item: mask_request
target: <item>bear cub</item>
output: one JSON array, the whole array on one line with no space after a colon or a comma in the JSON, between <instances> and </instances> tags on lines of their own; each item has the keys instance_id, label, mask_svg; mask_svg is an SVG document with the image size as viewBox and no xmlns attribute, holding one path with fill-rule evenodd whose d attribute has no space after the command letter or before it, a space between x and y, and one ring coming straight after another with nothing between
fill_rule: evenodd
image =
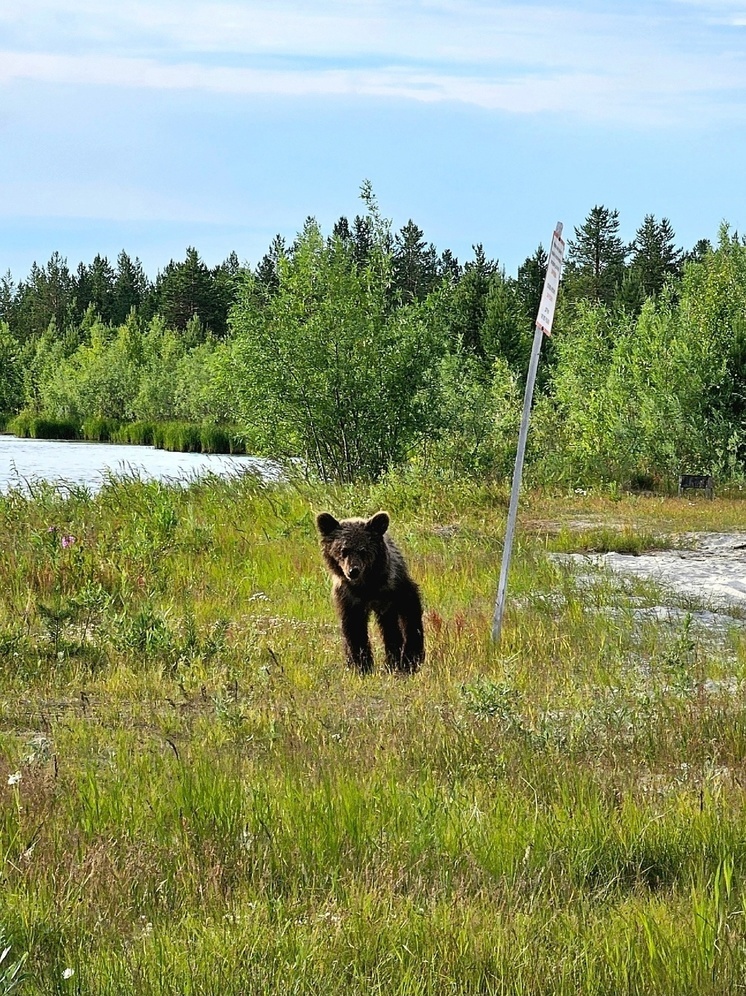
<instances>
[{"instance_id":1,"label":"bear cub","mask_svg":"<svg viewBox=\"0 0 746 996\"><path fill-rule=\"evenodd\" d=\"M373 668L373 657L368 632L368 623L371 612L375 615L384 643L387 669L403 673L413 673L423 664L425 654L421 596L418 587L409 575L402 553L387 533L390 520L386 512L381 511L368 520L354 518L339 521L327 512L317 514L316 523L321 539L321 549L327 567L333 578L333 600L340 619L347 663L362 673L370 673Z\"/></svg>"}]
</instances>

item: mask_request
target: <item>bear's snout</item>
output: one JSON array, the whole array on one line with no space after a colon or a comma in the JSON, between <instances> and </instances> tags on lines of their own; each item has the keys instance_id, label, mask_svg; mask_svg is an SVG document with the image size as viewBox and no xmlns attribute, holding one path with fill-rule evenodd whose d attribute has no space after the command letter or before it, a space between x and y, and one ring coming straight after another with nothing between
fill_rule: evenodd
<instances>
[{"instance_id":1,"label":"bear's snout","mask_svg":"<svg viewBox=\"0 0 746 996\"><path fill-rule=\"evenodd\" d=\"M364 577L364 565L360 558L355 558L347 557L341 564L342 569L348 581L356 584L362 582Z\"/></svg>"}]
</instances>

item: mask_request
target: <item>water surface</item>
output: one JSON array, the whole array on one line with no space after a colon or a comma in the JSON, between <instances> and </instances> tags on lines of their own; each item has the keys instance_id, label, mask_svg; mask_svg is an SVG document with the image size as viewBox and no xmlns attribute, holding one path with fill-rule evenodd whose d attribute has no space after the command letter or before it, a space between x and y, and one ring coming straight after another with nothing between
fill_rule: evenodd
<instances>
[{"instance_id":1,"label":"water surface","mask_svg":"<svg viewBox=\"0 0 746 996\"><path fill-rule=\"evenodd\" d=\"M272 466L269 461L249 456L218 455L168 452L153 447L80 441L25 439L8 435L0 435L0 492L7 492L9 488L23 488L42 480L60 484L83 485L94 491L98 490L109 474L136 475L144 479L156 479L169 482L186 482L207 473L227 477L247 471L256 471L272 477Z\"/></svg>"}]
</instances>

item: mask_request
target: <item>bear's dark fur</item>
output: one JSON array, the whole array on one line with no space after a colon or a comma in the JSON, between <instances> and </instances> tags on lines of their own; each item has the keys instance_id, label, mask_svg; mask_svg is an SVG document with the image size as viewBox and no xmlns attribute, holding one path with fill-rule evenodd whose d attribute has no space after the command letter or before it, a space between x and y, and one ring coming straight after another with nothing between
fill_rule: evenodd
<instances>
[{"instance_id":1,"label":"bear's dark fur","mask_svg":"<svg viewBox=\"0 0 746 996\"><path fill-rule=\"evenodd\" d=\"M328 513L320 513L316 519L324 561L333 578L333 600L340 618L347 663L364 674L373 670L373 657L368 634L368 622L371 612L375 615L383 639L388 670L412 674L422 665L425 655L421 599L418 587L410 577L402 553L388 535L389 517L386 512L380 512L369 519L348 519L339 521Z\"/></svg>"}]
</instances>

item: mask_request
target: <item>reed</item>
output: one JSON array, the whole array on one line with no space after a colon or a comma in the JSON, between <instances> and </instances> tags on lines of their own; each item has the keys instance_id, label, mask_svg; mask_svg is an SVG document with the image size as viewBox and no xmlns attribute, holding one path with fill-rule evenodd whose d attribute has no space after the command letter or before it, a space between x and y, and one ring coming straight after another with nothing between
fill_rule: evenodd
<instances>
[{"instance_id":1,"label":"reed","mask_svg":"<svg viewBox=\"0 0 746 996\"><path fill-rule=\"evenodd\" d=\"M7 424L7 430L13 434L24 438L45 439L75 439L80 438L80 425L77 420L69 419L53 419L35 415L28 412L22 412L9 420Z\"/></svg>"},{"instance_id":2,"label":"reed","mask_svg":"<svg viewBox=\"0 0 746 996\"><path fill-rule=\"evenodd\" d=\"M112 442L151 446L154 445L155 428L155 424L147 421L137 421L133 422L124 423L116 429L112 435Z\"/></svg>"},{"instance_id":3,"label":"reed","mask_svg":"<svg viewBox=\"0 0 746 996\"><path fill-rule=\"evenodd\" d=\"M200 448L203 453L223 454L231 452L230 435L226 429L219 426L206 424L200 427Z\"/></svg>"},{"instance_id":4,"label":"reed","mask_svg":"<svg viewBox=\"0 0 746 996\"><path fill-rule=\"evenodd\" d=\"M81 427L81 434L83 439L91 441L107 442L112 441L120 429L122 424L119 420L105 417L96 417L84 420Z\"/></svg>"},{"instance_id":5,"label":"reed","mask_svg":"<svg viewBox=\"0 0 746 996\"><path fill-rule=\"evenodd\" d=\"M199 426L191 423L173 422L155 423L153 438L154 445L158 448L178 452L201 452L201 434Z\"/></svg>"}]
</instances>

